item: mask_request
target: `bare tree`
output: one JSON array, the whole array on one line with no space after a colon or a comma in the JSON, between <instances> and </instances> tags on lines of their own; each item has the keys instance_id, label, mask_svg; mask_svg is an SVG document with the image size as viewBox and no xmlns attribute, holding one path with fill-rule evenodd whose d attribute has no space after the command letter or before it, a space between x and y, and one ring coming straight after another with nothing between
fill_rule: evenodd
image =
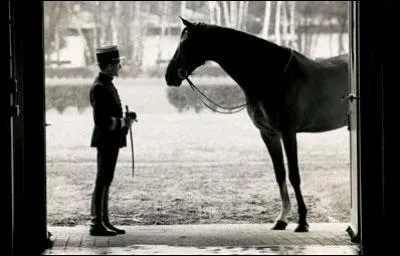
<instances>
[{"instance_id":1,"label":"bare tree","mask_svg":"<svg viewBox=\"0 0 400 256\"><path fill-rule=\"evenodd\" d=\"M101 4L104 5L104 9L102 11L102 26L100 27L103 32L103 37L101 41L102 46L103 45L108 44L112 44L114 35L113 34L114 22L115 18L113 17L114 11L114 3L110 1L100 1Z\"/></svg>"},{"instance_id":2,"label":"bare tree","mask_svg":"<svg viewBox=\"0 0 400 256\"><path fill-rule=\"evenodd\" d=\"M181 17L186 17L186 1L181 1L180 12ZM183 30L184 26L183 22L182 24L181 22L181 30Z\"/></svg>"},{"instance_id":3,"label":"bare tree","mask_svg":"<svg viewBox=\"0 0 400 256\"><path fill-rule=\"evenodd\" d=\"M221 16L221 8L218 2L216 1L208 1L208 3L210 22L211 24L222 25Z\"/></svg>"},{"instance_id":4,"label":"bare tree","mask_svg":"<svg viewBox=\"0 0 400 256\"><path fill-rule=\"evenodd\" d=\"M221 1L222 7L223 12L217 11L221 9L221 7L217 1L213 1L215 2L211 4L212 9L216 10L216 12L217 20L219 16L220 18L221 13L223 14L223 18L225 26L241 30L245 28L245 23L246 25L247 21L248 1Z\"/></svg>"},{"instance_id":5,"label":"bare tree","mask_svg":"<svg viewBox=\"0 0 400 256\"><path fill-rule=\"evenodd\" d=\"M146 27L144 22L142 22L142 1L135 1L134 4L134 15L133 24L134 24L132 28L133 32L132 31L133 39L133 52L132 59L135 66L139 67L142 65L143 59L143 44ZM145 11L144 14L146 13Z\"/></svg>"},{"instance_id":6,"label":"bare tree","mask_svg":"<svg viewBox=\"0 0 400 256\"><path fill-rule=\"evenodd\" d=\"M239 2L233 1L229 1L230 7L230 26L233 28L237 28L238 15L237 10L238 9L237 6Z\"/></svg>"},{"instance_id":7,"label":"bare tree","mask_svg":"<svg viewBox=\"0 0 400 256\"><path fill-rule=\"evenodd\" d=\"M111 31L112 37L111 44L118 44L118 36L119 32L118 27L119 7L120 3L119 1L113 1L112 3L112 7L113 15L111 15Z\"/></svg>"},{"instance_id":8,"label":"bare tree","mask_svg":"<svg viewBox=\"0 0 400 256\"><path fill-rule=\"evenodd\" d=\"M122 1L117 5L118 23L118 44L121 45L121 49L123 53L127 58L128 62L132 61L133 43L132 29L134 21L134 2L130 1Z\"/></svg>"},{"instance_id":9,"label":"bare tree","mask_svg":"<svg viewBox=\"0 0 400 256\"><path fill-rule=\"evenodd\" d=\"M222 1L223 13L224 13L223 16L225 23L225 25L229 27L231 26L230 21L229 15L230 17L230 15L227 1Z\"/></svg>"},{"instance_id":10,"label":"bare tree","mask_svg":"<svg viewBox=\"0 0 400 256\"><path fill-rule=\"evenodd\" d=\"M290 40L288 45L298 50L297 40L296 35L296 28L295 17L296 11L295 13L296 5L296 1L291 1L289 2L290 6L290 12L289 31L289 36Z\"/></svg>"},{"instance_id":11,"label":"bare tree","mask_svg":"<svg viewBox=\"0 0 400 256\"><path fill-rule=\"evenodd\" d=\"M55 52L57 57L56 61L59 65L60 57L60 49L64 46L65 42L64 38L65 26L66 17L68 16L66 12L66 2L62 1L44 1L44 10L45 28L44 32L45 42L45 58L49 61L51 53Z\"/></svg>"},{"instance_id":12,"label":"bare tree","mask_svg":"<svg viewBox=\"0 0 400 256\"><path fill-rule=\"evenodd\" d=\"M314 1L302 1L297 3L297 7L296 10L301 18L299 21L299 24L302 29L299 32L298 36L298 40L299 50L306 55L310 55L313 49L314 43L316 39L315 33L311 30L312 23L317 15L321 14L321 5L317 5Z\"/></svg>"},{"instance_id":13,"label":"bare tree","mask_svg":"<svg viewBox=\"0 0 400 256\"><path fill-rule=\"evenodd\" d=\"M162 6L161 11L160 24L161 28L160 29L160 38L159 43L158 56L157 58L158 62L162 61L163 57L163 50L164 42L164 38L167 33L167 27L169 14L171 10L171 2L169 1L163 1L160 3Z\"/></svg>"},{"instance_id":14,"label":"bare tree","mask_svg":"<svg viewBox=\"0 0 400 256\"><path fill-rule=\"evenodd\" d=\"M61 48L60 44L61 39L60 38L60 26L58 22L55 27L55 36L54 40L55 42L55 48L57 59L56 59L58 67L60 64L60 48ZM55 11L56 13L60 13L60 4L57 4L55 7Z\"/></svg>"},{"instance_id":15,"label":"bare tree","mask_svg":"<svg viewBox=\"0 0 400 256\"><path fill-rule=\"evenodd\" d=\"M85 17L89 19L90 20L86 20L84 16L85 14L82 10L79 2L76 2L66 1L67 11L68 9L67 13L69 14L70 20L72 20L75 22L70 22L69 26L77 31L79 36L81 37L83 41L84 53L84 61L85 61L84 65L88 64L92 60L93 60L92 56L91 47L90 48L91 43L88 38L84 33L84 28L85 22L90 22L91 17Z\"/></svg>"},{"instance_id":16,"label":"bare tree","mask_svg":"<svg viewBox=\"0 0 400 256\"><path fill-rule=\"evenodd\" d=\"M330 13L328 14L328 18L332 19L333 18L337 20L338 22L339 29L338 44L338 52L337 54L339 55L345 52L344 44L343 40L344 36L344 33L347 32L348 22L348 2L344 1L329 1L328 4L328 10L330 10Z\"/></svg>"},{"instance_id":17,"label":"bare tree","mask_svg":"<svg viewBox=\"0 0 400 256\"><path fill-rule=\"evenodd\" d=\"M261 33L261 37L265 39L268 39L270 23L271 15L271 1L265 1L265 9L263 25Z\"/></svg>"},{"instance_id":18,"label":"bare tree","mask_svg":"<svg viewBox=\"0 0 400 256\"><path fill-rule=\"evenodd\" d=\"M249 1L241 1L242 3L242 7L240 9L241 12L240 17L241 17L240 22L240 29L247 31L247 25L249 5Z\"/></svg>"},{"instance_id":19,"label":"bare tree","mask_svg":"<svg viewBox=\"0 0 400 256\"><path fill-rule=\"evenodd\" d=\"M281 25L281 21L280 16L281 18L281 13L282 1L277 1L276 7L275 20L275 41L277 44L281 44L281 31L280 29Z\"/></svg>"},{"instance_id":20,"label":"bare tree","mask_svg":"<svg viewBox=\"0 0 400 256\"><path fill-rule=\"evenodd\" d=\"M100 2L98 1L94 1L94 6L92 10L93 10L95 27L94 32L94 41L93 54L95 54L95 49L99 47L100 45L100 37L99 28L101 23L100 18L100 14L99 16L100 10Z\"/></svg>"},{"instance_id":21,"label":"bare tree","mask_svg":"<svg viewBox=\"0 0 400 256\"><path fill-rule=\"evenodd\" d=\"M282 23L282 33L283 45L287 46L288 45L290 40L288 36L289 36L288 32L289 28L288 13L289 13L287 9L287 3L289 2L283 2L282 5L282 11L281 15Z\"/></svg>"}]
</instances>

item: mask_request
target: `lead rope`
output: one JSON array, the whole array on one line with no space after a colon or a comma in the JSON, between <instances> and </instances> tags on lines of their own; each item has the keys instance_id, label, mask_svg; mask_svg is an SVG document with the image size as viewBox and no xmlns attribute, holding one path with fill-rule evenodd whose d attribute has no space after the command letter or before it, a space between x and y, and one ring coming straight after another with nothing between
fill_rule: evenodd
<instances>
[{"instance_id":1,"label":"lead rope","mask_svg":"<svg viewBox=\"0 0 400 256\"><path fill-rule=\"evenodd\" d=\"M192 90L198 95L200 99L203 103L206 106L210 109L216 112L223 114L233 114L238 112L242 110L246 107L247 103L245 103L241 105L233 107L228 107L222 106L216 103L204 94L201 90L196 87L188 77L184 78L187 80ZM221 111L211 106L204 101L204 97L205 98L211 103L215 106L227 111Z\"/></svg>"}]
</instances>

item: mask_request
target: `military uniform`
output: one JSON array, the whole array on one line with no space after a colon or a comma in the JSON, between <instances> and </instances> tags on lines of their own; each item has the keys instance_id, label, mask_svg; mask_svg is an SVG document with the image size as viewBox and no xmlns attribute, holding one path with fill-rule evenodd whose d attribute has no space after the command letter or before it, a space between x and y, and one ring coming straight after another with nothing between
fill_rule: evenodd
<instances>
[{"instance_id":1,"label":"military uniform","mask_svg":"<svg viewBox=\"0 0 400 256\"><path fill-rule=\"evenodd\" d=\"M112 226L109 220L108 207L108 203L109 191L114 175L119 152L119 149L126 146L126 137L129 127L126 127L119 95L117 90L112 82L114 76L104 72L100 72L96 78L90 89L90 101L93 111L94 128L92 134L90 146L97 148L97 172L94 190L93 192L91 206L91 214L92 220L90 232L91 235L111 236L125 233L125 231ZM115 46L99 48L97 54L98 62L119 64L119 52Z\"/></svg>"},{"instance_id":2,"label":"military uniform","mask_svg":"<svg viewBox=\"0 0 400 256\"><path fill-rule=\"evenodd\" d=\"M90 89L90 102L93 109L93 117L95 125L93 129L91 143L91 147L97 147L106 145L113 146L120 148L126 146L126 141L127 129L122 126L123 111L119 95L117 90L112 82L113 78L101 72L100 72Z\"/></svg>"}]
</instances>

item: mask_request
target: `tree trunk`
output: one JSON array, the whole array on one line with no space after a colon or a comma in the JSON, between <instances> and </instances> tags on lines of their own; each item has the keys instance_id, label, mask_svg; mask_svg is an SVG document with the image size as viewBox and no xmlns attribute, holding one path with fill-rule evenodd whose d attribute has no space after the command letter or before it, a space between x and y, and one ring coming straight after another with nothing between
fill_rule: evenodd
<instances>
[{"instance_id":1,"label":"tree trunk","mask_svg":"<svg viewBox=\"0 0 400 256\"><path fill-rule=\"evenodd\" d=\"M74 27L78 32L79 36L83 39L83 47L84 61L83 66L86 66L86 62L87 64L90 60L90 50L89 43L86 37L83 32L82 26L83 25L79 23ZM77 13L74 9L74 2L65 2L67 5L67 11L68 15L74 16L78 16L79 18L80 10Z\"/></svg>"},{"instance_id":2,"label":"tree trunk","mask_svg":"<svg viewBox=\"0 0 400 256\"><path fill-rule=\"evenodd\" d=\"M100 42L99 41L99 36L98 32L99 24L99 19L98 15L99 7L99 1L94 1L93 16L94 14L94 29L93 46L93 50L94 62L96 62L96 50L99 46Z\"/></svg>"},{"instance_id":3,"label":"tree trunk","mask_svg":"<svg viewBox=\"0 0 400 256\"><path fill-rule=\"evenodd\" d=\"M282 32L282 34L283 42L282 42L284 46L288 46L289 41L288 34L288 25L289 27L288 18L288 13L286 7L287 9L286 3L288 2L282 2L282 4L281 9L282 7L281 19L283 19Z\"/></svg>"},{"instance_id":4,"label":"tree trunk","mask_svg":"<svg viewBox=\"0 0 400 256\"><path fill-rule=\"evenodd\" d=\"M159 41L158 47L158 51L157 62L161 61L162 57L163 45L165 33L166 26L166 22L167 4L169 4L165 1L162 1L161 4L162 4L161 23Z\"/></svg>"},{"instance_id":5,"label":"tree trunk","mask_svg":"<svg viewBox=\"0 0 400 256\"><path fill-rule=\"evenodd\" d=\"M332 57L333 54L333 33L334 35L333 30L333 25L331 21L331 19L329 19L329 33L328 37L329 45L329 52Z\"/></svg>"},{"instance_id":6,"label":"tree trunk","mask_svg":"<svg viewBox=\"0 0 400 256\"><path fill-rule=\"evenodd\" d=\"M268 39L270 23L271 9L271 1L265 1L265 10L263 26L261 33L261 37L265 39Z\"/></svg>"},{"instance_id":7,"label":"tree trunk","mask_svg":"<svg viewBox=\"0 0 400 256\"><path fill-rule=\"evenodd\" d=\"M237 29L237 23L238 19L237 6L238 2L234 1L229 1L230 5L230 19L231 27Z\"/></svg>"},{"instance_id":8,"label":"tree trunk","mask_svg":"<svg viewBox=\"0 0 400 256\"><path fill-rule=\"evenodd\" d=\"M121 1L123 2L119 2L118 15L118 31L119 29L118 38L118 42L124 52L123 53L126 57L128 61L132 61L132 55L133 39L131 35L132 35L133 29L132 31L133 16L132 11L133 13L133 7L134 3L130 1Z\"/></svg>"},{"instance_id":9,"label":"tree trunk","mask_svg":"<svg viewBox=\"0 0 400 256\"><path fill-rule=\"evenodd\" d=\"M57 66L61 65L60 64L60 31L59 22L57 22L55 28L55 42L56 58ZM56 6L55 10L58 15L60 15L60 4L59 2Z\"/></svg>"},{"instance_id":10,"label":"tree trunk","mask_svg":"<svg viewBox=\"0 0 400 256\"><path fill-rule=\"evenodd\" d=\"M209 1L206 3L208 3L209 19L210 24L216 24L215 9L215 1Z\"/></svg>"},{"instance_id":11,"label":"tree trunk","mask_svg":"<svg viewBox=\"0 0 400 256\"><path fill-rule=\"evenodd\" d=\"M186 1L181 1L180 10L181 17L185 18L186 12ZM184 28L184 24L181 22L180 21L181 27L181 32Z\"/></svg>"},{"instance_id":12,"label":"tree trunk","mask_svg":"<svg viewBox=\"0 0 400 256\"><path fill-rule=\"evenodd\" d=\"M339 34L338 41L339 39L339 46L338 55L340 55L344 52L345 52L344 46L343 39L344 32L347 24L347 17L343 19L340 19L340 25L341 23Z\"/></svg>"},{"instance_id":13,"label":"tree trunk","mask_svg":"<svg viewBox=\"0 0 400 256\"><path fill-rule=\"evenodd\" d=\"M135 30L133 28L133 16L134 6L134 2L127 2L126 4L127 18L125 19L128 27L127 30L125 46L127 50L127 53L126 53L130 61L132 61L133 45L133 38L132 34L133 34Z\"/></svg>"},{"instance_id":14,"label":"tree trunk","mask_svg":"<svg viewBox=\"0 0 400 256\"><path fill-rule=\"evenodd\" d=\"M238 5L237 16L238 14L237 29L242 30L243 28L243 18L244 14L243 12L244 6L244 2L246 1L239 1Z\"/></svg>"},{"instance_id":15,"label":"tree trunk","mask_svg":"<svg viewBox=\"0 0 400 256\"><path fill-rule=\"evenodd\" d=\"M220 26L222 25L222 16L221 7L218 3L218 2L215 1L216 4L215 5L216 20L216 24Z\"/></svg>"},{"instance_id":16,"label":"tree trunk","mask_svg":"<svg viewBox=\"0 0 400 256\"><path fill-rule=\"evenodd\" d=\"M58 2L46 1L44 7L46 8L44 13L45 17L45 26L46 24L45 31L45 53L47 57L46 59L49 60L54 60L52 59L51 59L51 55L56 52L56 47L58 43L57 41L56 43L56 37L60 21L61 15L59 11L61 9L59 8L60 2Z\"/></svg>"},{"instance_id":17,"label":"tree trunk","mask_svg":"<svg viewBox=\"0 0 400 256\"><path fill-rule=\"evenodd\" d=\"M231 27L229 14L230 14L228 5L227 1L222 1L223 7L223 11L225 23L225 26L230 27Z\"/></svg>"},{"instance_id":18,"label":"tree trunk","mask_svg":"<svg viewBox=\"0 0 400 256\"><path fill-rule=\"evenodd\" d=\"M142 1L135 1L134 4L134 16L132 32L133 38L133 49L132 58L133 62L137 67L141 67L142 63L143 55L143 26L140 21L141 9L141 5Z\"/></svg>"},{"instance_id":19,"label":"tree trunk","mask_svg":"<svg viewBox=\"0 0 400 256\"><path fill-rule=\"evenodd\" d=\"M59 31L58 27L56 27L55 36L55 44L56 58L57 68L60 64L60 43L59 34L58 29Z\"/></svg>"},{"instance_id":20,"label":"tree trunk","mask_svg":"<svg viewBox=\"0 0 400 256\"><path fill-rule=\"evenodd\" d=\"M119 13L118 11L120 2L116 1L114 1L113 3L113 7L112 24L112 44L119 44L118 38L119 39L118 21Z\"/></svg>"},{"instance_id":21,"label":"tree trunk","mask_svg":"<svg viewBox=\"0 0 400 256\"><path fill-rule=\"evenodd\" d=\"M290 43L290 47L297 49L298 49L297 41L296 38L295 25L296 27L295 20L295 15L296 1L290 1L290 22L289 27Z\"/></svg>"},{"instance_id":22,"label":"tree trunk","mask_svg":"<svg viewBox=\"0 0 400 256\"><path fill-rule=\"evenodd\" d=\"M113 2L101 2L105 5L108 5L108 10L102 12L104 13L103 19L105 23L104 28L105 26L104 33L104 39L103 44L112 44L113 42L114 33L113 29L114 17L113 19L114 11L114 6ZM111 15L111 16L109 15L110 13Z\"/></svg>"},{"instance_id":23,"label":"tree trunk","mask_svg":"<svg viewBox=\"0 0 400 256\"><path fill-rule=\"evenodd\" d=\"M303 50L304 54L309 56L310 54L311 37L312 37L311 33L309 32L309 28L310 24L309 19L310 15L308 14L306 14L305 17L305 21L304 28L305 26L304 34L305 38L303 47L304 51Z\"/></svg>"},{"instance_id":24,"label":"tree trunk","mask_svg":"<svg viewBox=\"0 0 400 256\"><path fill-rule=\"evenodd\" d=\"M245 31L246 29L247 17L248 5L248 1L239 1L238 3L237 14L238 18L236 19L238 20L237 23L236 27L237 29Z\"/></svg>"},{"instance_id":25,"label":"tree trunk","mask_svg":"<svg viewBox=\"0 0 400 256\"><path fill-rule=\"evenodd\" d=\"M281 34L280 30L281 22L280 24L281 16L281 9L282 3L281 1L277 1L276 9L275 28L275 43L279 45L281 44Z\"/></svg>"},{"instance_id":26,"label":"tree trunk","mask_svg":"<svg viewBox=\"0 0 400 256\"><path fill-rule=\"evenodd\" d=\"M248 15L248 11L249 1L244 1L243 12L243 22L242 29L245 31L247 31L247 25Z\"/></svg>"}]
</instances>

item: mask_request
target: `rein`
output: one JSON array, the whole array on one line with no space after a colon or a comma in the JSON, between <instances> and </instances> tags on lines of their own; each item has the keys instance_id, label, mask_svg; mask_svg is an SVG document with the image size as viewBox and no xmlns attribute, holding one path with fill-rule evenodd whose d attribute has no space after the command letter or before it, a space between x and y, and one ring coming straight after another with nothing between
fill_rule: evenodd
<instances>
[{"instance_id":1,"label":"rein","mask_svg":"<svg viewBox=\"0 0 400 256\"><path fill-rule=\"evenodd\" d=\"M246 107L247 103L245 103L241 105L233 107L225 107L220 105L216 103L208 97L199 89L194 85L188 77L184 78L187 80L192 90L198 95L200 99L203 103L206 106L210 109L216 112L223 114L231 114L236 113L242 110ZM214 105L214 106L215 107L211 106L204 101L204 98ZM218 110L216 107L218 107L224 110L226 110L225 112L223 111Z\"/></svg>"},{"instance_id":2,"label":"rein","mask_svg":"<svg viewBox=\"0 0 400 256\"><path fill-rule=\"evenodd\" d=\"M200 99L203 103L206 106L210 109L218 113L225 114L233 114L239 112L245 108L247 104L247 103L242 104L234 107L228 107L222 106L216 103L208 97L199 89L194 85L187 75L186 75L182 78L186 79L190 86L193 91L198 95ZM293 57L293 49L290 49L291 53L291 54L288 61L283 70L282 75L286 72ZM204 98L214 105L214 107L207 104L204 100ZM222 109L226 111L221 111L217 109L217 107Z\"/></svg>"}]
</instances>

